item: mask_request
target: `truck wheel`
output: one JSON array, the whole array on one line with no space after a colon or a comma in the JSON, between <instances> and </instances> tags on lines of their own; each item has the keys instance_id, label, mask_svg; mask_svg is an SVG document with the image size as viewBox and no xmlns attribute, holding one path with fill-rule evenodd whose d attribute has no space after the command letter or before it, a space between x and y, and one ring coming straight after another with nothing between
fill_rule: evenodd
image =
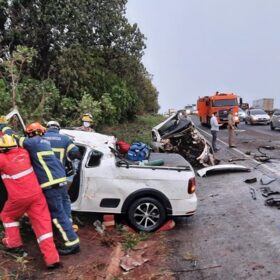
<instances>
[{"instance_id":1,"label":"truck wheel","mask_svg":"<svg viewBox=\"0 0 280 280\"><path fill-rule=\"evenodd\" d=\"M131 225L138 231L151 232L157 229L162 226L166 219L166 211L163 206L161 202L154 198L148 197L144 197L136 200L132 203L128 209L128 220Z\"/></svg>"}]
</instances>

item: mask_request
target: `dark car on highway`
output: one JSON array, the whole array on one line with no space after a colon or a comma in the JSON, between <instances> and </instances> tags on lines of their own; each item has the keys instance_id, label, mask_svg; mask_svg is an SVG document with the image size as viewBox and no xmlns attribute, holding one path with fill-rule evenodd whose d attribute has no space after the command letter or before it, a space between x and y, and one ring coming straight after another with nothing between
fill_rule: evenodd
<instances>
[{"instance_id":1,"label":"dark car on highway","mask_svg":"<svg viewBox=\"0 0 280 280\"><path fill-rule=\"evenodd\" d=\"M270 120L270 117L264 110L260 109L249 109L246 111L247 115L245 118L245 124L252 124L250 125L257 124L265 124L265 125L269 124Z\"/></svg>"},{"instance_id":2,"label":"dark car on highway","mask_svg":"<svg viewBox=\"0 0 280 280\"><path fill-rule=\"evenodd\" d=\"M280 128L280 110L278 109L279 110L275 110L271 118L271 120L270 124L271 130L274 130L276 128Z\"/></svg>"}]
</instances>

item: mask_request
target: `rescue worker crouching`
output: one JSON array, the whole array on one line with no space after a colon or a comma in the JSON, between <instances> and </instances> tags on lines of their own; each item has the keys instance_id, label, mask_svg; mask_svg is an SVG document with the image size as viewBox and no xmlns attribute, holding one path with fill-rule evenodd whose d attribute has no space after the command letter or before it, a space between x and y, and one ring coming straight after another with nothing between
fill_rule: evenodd
<instances>
[{"instance_id":1,"label":"rescue worker crouching","mask_svg":"<svg viewBox=\"0 0 280 280\"><path fill-rule=\"evenodd\" d=\"M34 170L36 174L44 194L46 198L53 223L58 230L64 243L64 247L58 249L60 255L74 254L80 251L80 247L79 238L72 228L72 224L63 206L64 201L68 199L68 194L66 188L66 176L64 168L61 163L56 157L48 140L42 137L46 130L40 123L36 122L27 126L26 131L28 137L21 137L19 140L19 145L28 150ZM7 134L13 134L12 129L5 127L2 131Z\"/></svg>"},{"instance_id":2,"label":"rescue worker crouching","mask_svg":"<svg viewBox=\"0 0 280 280\"><path fill-rule=\"evenodd\" d=\"M16 140L11 136L5 135L0 138L0 170L1 176L8 193L8 198L1 213L2 220L5 231L5 236L2 243L13 253L19 253L23 250L22 245L22 241L19 229L19 219L26 213L27 213L34 231L41 251L47 267L50 268L58 268L60 265L58 253L54 244L51 219L46 200L43 194L36 176L32 167L28 152L22 148L18 148Z\"/></svg>"}]
</instances>

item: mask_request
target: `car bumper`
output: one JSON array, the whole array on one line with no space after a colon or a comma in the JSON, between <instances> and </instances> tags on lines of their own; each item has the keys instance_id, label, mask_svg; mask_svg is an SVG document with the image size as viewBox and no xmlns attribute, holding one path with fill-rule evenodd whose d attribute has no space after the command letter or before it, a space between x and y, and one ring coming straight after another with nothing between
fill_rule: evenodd
<instances>
[{"instance_id":1,"label":"car bumper","mask_svg":"<svg viewBox=\"0 0 280 280\"><path fill-rule=\"evenodd\" d=\"M197 207L197 198L196 194L193 194L190 198L177 200L172 200L170 201L172 208L172 216L189 216L193 215L196 211Z\"/></svg>"}]
</instances>

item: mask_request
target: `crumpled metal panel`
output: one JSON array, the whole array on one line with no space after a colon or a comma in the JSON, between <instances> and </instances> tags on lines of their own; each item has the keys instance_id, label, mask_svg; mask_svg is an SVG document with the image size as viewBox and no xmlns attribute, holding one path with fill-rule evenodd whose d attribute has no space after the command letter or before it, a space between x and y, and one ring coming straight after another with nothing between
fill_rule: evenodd
<instances>
[{"instance_id":1,"label":"crumpled metal panel","mask_svg":"<svg viewBox=\"0 0 280 280\"><path fill-rule=\"evenodd\" d=\"M181 155L195 167L206 166L211 166L216 164L216 159L215 159L211 145L207 142L206 138L198 131L193 123L190 118L186 117L183 118L179 118L176 125L174 125L174 129L168 129L168 131L162 131L160 127L158 129L161 135L161 141L160 139L161 146L161 150L170 153L178 153Z\"/></svg>"}]
</instances>

